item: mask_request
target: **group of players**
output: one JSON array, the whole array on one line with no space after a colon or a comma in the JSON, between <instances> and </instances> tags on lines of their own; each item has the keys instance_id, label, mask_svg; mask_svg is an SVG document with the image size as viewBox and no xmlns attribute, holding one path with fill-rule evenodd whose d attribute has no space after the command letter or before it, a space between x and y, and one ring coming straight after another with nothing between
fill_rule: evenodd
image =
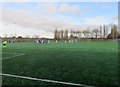
<instances>
[{"instance_id":1,"label":"group of players","mask_svg":"<svg viewBox=\"0 0 120 87\"><path fill-rule=\"evenodd\" d=\"M34 43L38 43L45 44L46 42L46 44L50 42L49 40L34 40ZM5 48L6 48L7 44L7 41L2 41L2 47ZM68 41L64 40L65 43L69 42L73 42L71 43L75 42L70 40ZM11 42L15 43L16 42L12 40ZM55 42L57 43L59 41L56 40ZM76 42L77 42L77 41L76 40Z\"/></svg>"},{"instance_id":2,"label":"group of players","mask_svg":"<svg viewBox=\"0 0 120 87\"><path fill-rule=\"evenodd\" d=\"M49 43L49 40L35 40L34 43L40 43L44 44L45 43ZM2 47L5 48L6 48L7 45L7 41L2 41ZM16 42L14 41L10 41L14 43Z\"/></svg>"},{"instance_id":3,"label":"group of players","mask_svg":"<svg viewBox=\"0 0 120 87\"><path fill-rule=\"evenodd\" d=\"M35 40L34 43L39 43L44 44L45 43L49 43L49 40Z\"/></svg>"}]
</instances>

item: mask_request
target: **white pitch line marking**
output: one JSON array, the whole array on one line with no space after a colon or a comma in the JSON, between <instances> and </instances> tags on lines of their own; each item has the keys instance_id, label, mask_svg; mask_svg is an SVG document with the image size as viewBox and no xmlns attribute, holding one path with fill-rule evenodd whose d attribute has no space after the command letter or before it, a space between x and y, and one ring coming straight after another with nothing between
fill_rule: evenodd
<instances>
[{"instance_id":1,"label":"white pitch line marking","mask_svg":"<svg viewBox=\"0 0 120 87\"><path fill-rule=\"evenodd\" d=\"M6 57L5 57L1 59L0 60L9 59L14 57L21 56L25 55L25 53L22 53L17 55Z\"/></svg>"},{"instance_id":2,"label":"white pitch line marking","mask_svg":"<svg viewBox=\"0 0 120 87\"><path fill-rule=\"evenodd\" d=\"M0 52L1 53L13 54L18 54L20 53L16 53L6 52Z\"/></svg>"},{"instance_id":3,"label":"white pitch line marking","mask_svg":"<svg viewBox=\"0 0 120 87\"><path fill-rule=\"evenodd\" d=\"M116 51L120 51L119 49L113 48L112 49Z\"/></svg>"},{"instance_id":4,"label":"white pitch line marking","mask_svg":"<svg viewBox=\"0 0 120 87\"><path fill-rule=\"evenodd\" d=\"M0 73L0 75L5 76L16 78L25 79L39 81L46 82L59 84L68 85L74 86L87 87L94 87L96 86L91 86L87 85L74 83L68 82L58 81L52 80L42 79L29 77L16 75L6 74Z\"/></svg>"}]
</instances>

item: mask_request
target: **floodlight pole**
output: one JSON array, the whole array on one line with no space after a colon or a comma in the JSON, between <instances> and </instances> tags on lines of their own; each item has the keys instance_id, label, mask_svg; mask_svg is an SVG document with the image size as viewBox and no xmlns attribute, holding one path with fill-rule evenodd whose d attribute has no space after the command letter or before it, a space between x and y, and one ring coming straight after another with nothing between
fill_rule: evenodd
<instances>
[{"instance_id":1,"label":"floodlight pole","mask_svg":"<svg viewBox=\"0 0 120 87\"><path fill-rule=\"evenodd\" d=\"M15 38L15 42L16 40L16 22L14 22L15 26L15 32L14 30Z\"/></svg>"},{"instance_id":2,"label":"floodlight pole","mask_svg":"<svg viewBox=\"0 0 120 87\"><path fill-rule=\"evenodd\" d=\"M15 40L16 38L16 22L14 22L15 26Z\"/></svg>"}]
</instances>

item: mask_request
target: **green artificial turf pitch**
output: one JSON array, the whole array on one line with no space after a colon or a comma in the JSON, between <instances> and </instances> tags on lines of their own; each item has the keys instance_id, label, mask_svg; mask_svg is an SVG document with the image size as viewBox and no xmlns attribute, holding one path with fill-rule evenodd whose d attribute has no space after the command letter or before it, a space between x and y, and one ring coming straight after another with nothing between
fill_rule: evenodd
<instances>
[{"instance_id":1,"label":"green artificial turf pitch","mask_svg":"<svg viewBox=\"0 0 120 87\"><path fill-rule=\"evenodd\" d=\"M7 44L7 48L3 48L2 51L2 58L10 57L12 58L4 59L2 61L2 73L7 74L17 75L31 77L35 78L52 80L59 81L75 83L95 86L108 87L116 87L118 84L118 44L115 42L84 42L66 43L62 42L54 43L56 42L51 42L48 44L42 44L38 43L38 44L31 42L21 42L17 43L9 43ZM32 85L36 85L40 87L74 87L74 86L51 83L46 82L23 79L11 77L4 76L2 77L3 81L3 86L6 85L15 85L19 86ZM17 56L13 56L19 54L25 53L25 55Z\"/></svg>"}]
</instances>

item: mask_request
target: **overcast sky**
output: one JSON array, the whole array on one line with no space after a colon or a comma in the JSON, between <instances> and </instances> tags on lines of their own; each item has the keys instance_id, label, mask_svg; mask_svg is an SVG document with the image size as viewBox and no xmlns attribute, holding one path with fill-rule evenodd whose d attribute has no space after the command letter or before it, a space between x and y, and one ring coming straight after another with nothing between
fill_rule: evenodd
<instances>
[{"instance_id":1,"label":"overcast sky","mask_svg":"<svg viewBox=\"0 0 120 87\"><path fill-rule=\"evenodd\" d=\"M0 21L1 32L0 32L2 36L6 34L8 34L8 36L12 35L16 33L18 35L27 36L25 35L33 36L36 34L40 36L41 37L51 37L51 39L54 35L53 33L57 26L58 29L66 29L70 31L72 29L76 30L80 30L84 29L88 27L88 25L97 26L103 24L117 24L118 16L118 3L116 2L23 2L26 0L22 0L22 4L21 2L8 2L2 3L2 21Z\"/></svg>"}]
</instances>

